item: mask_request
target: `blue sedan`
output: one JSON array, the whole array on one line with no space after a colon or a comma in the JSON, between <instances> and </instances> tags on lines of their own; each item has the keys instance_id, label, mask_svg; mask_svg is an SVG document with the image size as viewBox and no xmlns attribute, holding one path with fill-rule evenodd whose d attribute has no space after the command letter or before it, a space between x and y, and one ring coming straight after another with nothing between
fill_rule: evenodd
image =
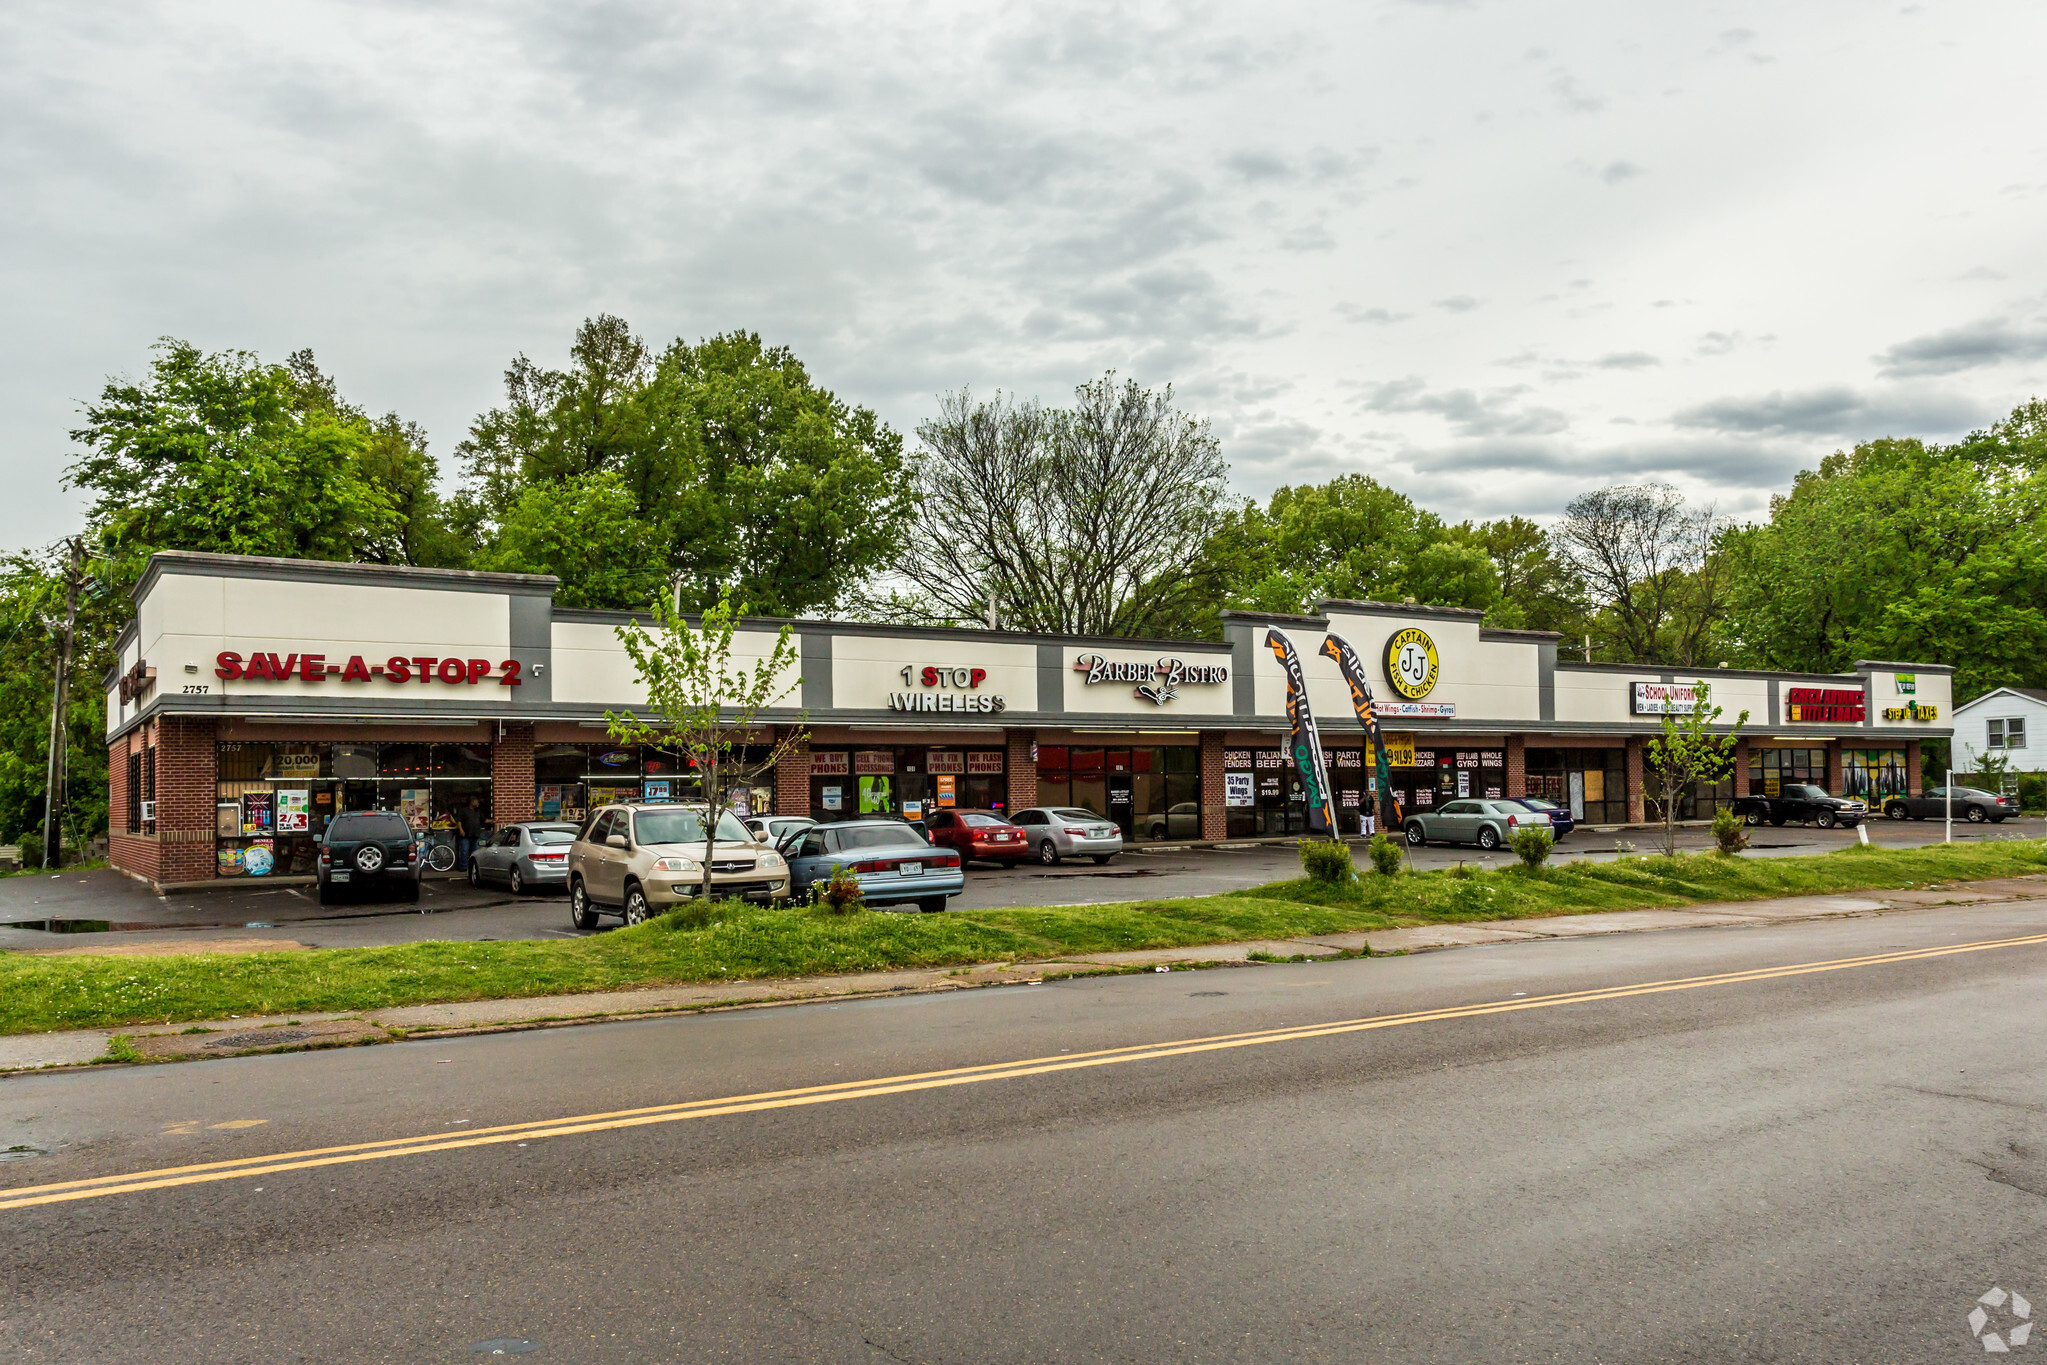
<instances>
[{"instance_id":1,"label":"blue sedan","mask_svg":"<svg viewBox=\"0 0 2047 1365\"><path fill-rule=\"evenodd\" d=\"M949 898L964 890L964 877L958 853L929 844L903 822L887 817L815 826L791 835L781 848L791 867L791 895L808 898L814 885L828 881L837 867L846 867L859 882L865 902L871 907L913 903L926 913L944 911Z\"/></svg>"},{"instance_id":2,"label":"blue sedan","mask_svg":"<svg viewBox=\"0 0 2047 1365\"><path fill-rule=\"evenodd\" d=\"M1540 814L1546 814L1550 820L1553 840L1560 840L1577 827L1569 809L1541 798L1523 797L1510 799L1515 803Z\"/></svg>"}]
</instances>

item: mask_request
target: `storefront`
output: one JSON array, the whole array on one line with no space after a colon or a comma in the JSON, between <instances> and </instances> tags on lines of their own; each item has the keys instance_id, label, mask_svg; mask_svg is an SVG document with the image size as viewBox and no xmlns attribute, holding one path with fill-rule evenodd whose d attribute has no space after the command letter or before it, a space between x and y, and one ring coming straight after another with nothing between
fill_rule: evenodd
<instances>
[{"instance_id":1,"label":"storefront","mask_svg":"<svg viewBox=\"0 0 2047 1365\"><path fill-rule=\"evenodd\" d=\"M1355 835L1374 809L1381 769L1364 741L1333 638L1365 662L1387 745L1385 782L1405 810L1428 809L1459 797L1540 795L1569 807L1585 824L1612 826L1654 819L1661 796L1646 747L1666 716L1707 704L1750 715L1729 780L1674 796L1682 819L1707 818L1736 793L1801 781L1872 798L1917 787L1922 742L1948 738L1949 673L1933 666L1869 661L1840 676L1709 670L1698 676L1570 660L1547 633L1489 629L1475 611L1328 601L1313 618L1224 612L1222 641L1094 639L808 621L790 626L798 661L741 753L757 774L731 797L740 809L834 820L958 809L1084 808L1113 819L1133 843L1299 836L1310 824L1306 787L1287 757L1287 682L1268 639L1290 641L1321 736L1339 828ZM486 824L532 819L577 821L602 802L693 800L699 776L676 752L614 739L607 717L645 710L645 696L616 634L630 615L557 606L549 578L168 553L151 560L107 685L114 863L155 883L306 874L326 823L343 810L396 810L422 831L447 833L471 805ZM735 665L765 657L781 623L745 622L735 638Z\"/></svg>"}]
</instances>

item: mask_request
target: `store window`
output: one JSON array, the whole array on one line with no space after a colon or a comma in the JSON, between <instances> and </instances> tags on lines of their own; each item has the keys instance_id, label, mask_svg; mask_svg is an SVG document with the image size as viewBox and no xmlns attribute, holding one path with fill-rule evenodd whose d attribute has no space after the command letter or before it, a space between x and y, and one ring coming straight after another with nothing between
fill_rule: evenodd
<instances>
[{"instance_id":1,"label":"store window","mask_svg":"<svg viewBox=\"0 0 2047 1365\"><path fill-rule=\"evenodd\" d=\"M1786 783L1805 783L1831 790L1833 785L1828 772L1827 753L1824 748L1751 748L1748 775L1748 795L1778 796Z\"/></svg>"},{"instance_id":2,"label":"store window","mask_svg":"<svg viewBox=\"0 0 2047 1365\"><path fill-rule=\"evenodd\" d=\"M1529 749L1525 752L1527 795L1541 797L1568 808L1576 821L1590 825L1627 823L1628 819L1625 749L1615 748Z\"/></svg>"},{"instance_id":3,"label":"store window","mask_svg":"<svg viewBox=\"0 0 2047 1365\"><path fill-rule=\"evenodd\" d=\"M1864 749L1843 751L1843 796L1859 797L1876 809L1886 798L1908 795L1908 774L1905 751L1901 749Z\"/></svg>"},{"instance_id":4,"label":"store window","mask_svg":"<svg viewBox=\"0 0 2047 1365\"><path fill-rule=\"evenodd\" d=\"M1038 805L1083 808L1116 821L1129 842L1152 842L1198 838L1200 833L1199 749L1195 746L1108 747L1041 745L1038 762Z\"/></svg>"}]
</instances>

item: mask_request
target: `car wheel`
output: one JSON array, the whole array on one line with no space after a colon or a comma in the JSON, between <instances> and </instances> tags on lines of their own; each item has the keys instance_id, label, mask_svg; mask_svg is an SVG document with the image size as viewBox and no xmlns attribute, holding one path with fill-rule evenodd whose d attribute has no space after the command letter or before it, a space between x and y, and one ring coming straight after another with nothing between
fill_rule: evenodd
<instances>
[{"instance_id":1,"label":"car wheel","mask_svg":"<svg viewBox=\"0 0 2047 1365\"><path fill-rule=\"evenodd\" d=\"M1885 814L1894 821L1904 821L1907 817L1908 811L1903 802L1891 802L1885 808Z\"/></svg>"},{"instance_id":2,"label":"car wheel","mask_svg":"<svg viewBox=\"0 0 2047 1365\"><path fill-rule=\"evenodd\" d=\"M326 880L322 879L318 884L317 899L319 904L323 906L333 904L335 897L335 893Z\"/></svg>"},{"instance_id":3,"label":"car wheel","mask_svg":"<svg viewBox=\"0 0 2047 1365\"><path fill-rule=\"evenodd\" d=\"M1762 822L1764 817L1761 811L1754 809L1750 809L1743 813L1743 821L1750 826L1759 826Z\"/></svg>"},{"instance_id":4,"label":"car wheel","mask_svg":"<svg viewBox=\"0 0 2047 1365\"><path fill-rule=\"evenodd\" d=\"M522 895L524 890L523 881L518 870L515 865L508 874L508 887L513 895Z\"/></svg>"},{"instance_id":5,"label":"car wheel","mask_svg":"<svg viewBox=\"0 0 2047 1365\"><path fill-rule=\"evenodd\" d=\"M579 878L571 884L570 903L573 927L587 931L597 929L599 922L599 914L590 901L583 882Z\"/></svg>"},{"instance_id":6,"label":"car wheel","mask_svg":"<svg viewBox=\"0 0 2047 1365\"><path fill-rule=\"evenodd\" d=\"M917 902L919 910L924 913L940 913L946 909L947 898L943 896L921 898Z\"/></svg>"},{"instance_id":7,"label":"car wheel","mask_svg":"<svg viewBox=\"0 0 2047 1365\"><path fill-rule=\"evenodd\" d=\"M1049 866L1057 865L1062 859L1055 845L1049 838L1039 844L1037 856L1040 864Z\"/></svg>"},{"instance_id":8,"label":"car wheel","mask_svg":"<svg viewBox=\"0 0 2047 1365\"><path fill-rule=\"evenodd\" d=\"M467 871L467 880L472 887L480 887L482 879L479 866L472 856Z\"/></svg>"},{"instance_id":9,"label":"car wheel","mask_svg":"<svg viewBox=\"0 0 2047 1365\"><path fill-rule=\"evenodd\" d=\"M1094 864L1098 866L1107 864L1114 855L1091 855L1091 859Z\"/></svg>"},{"instance_id":10,"label":"car wheel","mask_svg":"<svg viewBox=\"0 0 2047 1365\"><path fill-rule=\"evenodd\" d=\"M385 862L385 856L382 848L373 844L365 844L357 849L353 857L353 863L357 870L366 875L372 875L383 869Z\"/></svg>"},{"instance_id":11,"label":"car wheel","mask_svg":"<svg viewBox=\"0 0 2047 1365\"><path fill-rule=\"evenodd\" d=\"M1423 847L1426 842L1426 836L1422 825L1418 821L1408 823L1404 828L1404 834L1407 844L1412 847Z\"/></svg>"},{"instance_id":12,"label":"car wheel","mask_svg":"<svg viewBox=\"0 0 2047 1365\"><path fill-rule=\"evenodd\" d=\"M1836 816L1832 811L1822 810L1815 817L1817 825L1823 829L1830 829L1836 827Z\"/></svg>"},{"instance_id":13,"label":"car wheel","mask_svg":"<svg viewBox=\"0 0 2047 1365\"><path fill-rule=\"evenodd\" d=\"M1167 831L1164 825L1150 827L1148 834L1149 838L1155 841L1163 841L1167 836Z\"/></svg>"},{"instance_id":14,"label":"car wheel","mask_svg":"<svg viewBox=\"0 0 2047 1365\"><path fill-rule=\"evenodd\" d=\"M1966 819L1969 823L1978 824L1985 822L1989 816L1983 807L1976 805L1970 805L1966 811Z\"/></svg>"},{"instance_id":15,"label":"car wheel","mask_svg":"<svg viewBox=\"0 0 2047 1365\"><path fill-rule=\"evenodd\" d=\"M650 917L650 909L643 890L639 885L635 884L627 888L623 910L624 925L633 926L645 923Z\"/></svg>"},{"instance_id":16,"label":"car wheel","mask_svg":"<svg viewBox=\"0 0 2047 1365\"><path fill-rule=\"evenodd\" d=\"M1500 843L1500 837L1498 831L1493 827L1488 825L1481 828L1477 837L1477 843L1480 850L1491 851L1497 849Z\"/></svg>"}]
</instances>

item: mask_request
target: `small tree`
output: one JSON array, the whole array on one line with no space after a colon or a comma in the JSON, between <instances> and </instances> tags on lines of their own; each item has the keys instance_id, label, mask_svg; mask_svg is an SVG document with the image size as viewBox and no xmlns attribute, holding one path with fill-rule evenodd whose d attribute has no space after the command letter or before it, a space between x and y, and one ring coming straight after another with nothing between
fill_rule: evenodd
<instances>
[{"instance_id":1,"label":"small tree","mask_svg":"<svg viewBox=\"0 0 2047 1365\"><path fill-rule=\"evenodd\" d=\"M1651 739L1646 747L1646 764L1658 777L1661 794L1664 854L1674 856L1676 811L1680 795L1696 781L1717 782L1733 770L1738 734L1750 715L1742 710L1730 733L1720 737L1709 732L1723 714L1720 707L1710 705L1710 686L1702 681L1695 683L1695 705L1681 717L1666 712L1662 718L1662 735Z\"/></svg>"},{"instance_id":2,"label":"small tree","mask_svg":"<svg viewBox=\"0 0 2047 1365\"><path fill-rule=\"evenodd\" d=\"M621 744L650 744L672 751L695 767L707 809L700 903L708 901L712 888L712 860L717 822L730 807L729 790L747 784L786 757L808 735L800 724L778 727L778 738L763 754L747 757L748 744L764 713L782 702L802 681L788 676L799 656L790 625L782 625L772 649L749 665L733 660L733 639L741 614L726 591L695 627L666 601L655 606L656 630L651 633L635 620L616 630L644 688L651 717L606 711L610 736Z\"/></svg>"}]
</instances>

